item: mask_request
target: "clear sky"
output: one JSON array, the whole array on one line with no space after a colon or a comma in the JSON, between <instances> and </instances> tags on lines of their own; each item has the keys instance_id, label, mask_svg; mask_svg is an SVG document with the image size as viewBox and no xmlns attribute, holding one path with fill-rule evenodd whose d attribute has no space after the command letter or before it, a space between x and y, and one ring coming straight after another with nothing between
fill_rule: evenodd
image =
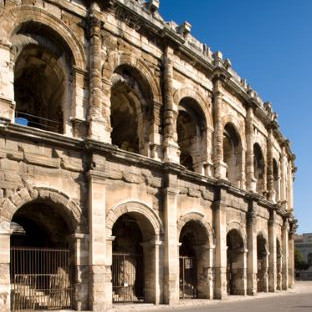
<instances>
[{"instance_id":1,"label":"clear sky","mask_svg":"<svg viewBox=\"0 0 312 312\"><path fill-rule=\"evenodd\" d=\"M312 207L310 194L312 198L312 91L312 0L160 0L160 13L167 22L173 20L179 24L186 20L192 25L192 35L209 46L212 51L220 50L225 58L229 58L235 71L248 82L264 101L270 101L278 115L278 121L284 137L290 138L292 150L296 155L297 170L294 187L295 197L294 202L295 214L299 224L298 233L307 232L312 232Z\"/></svg>"}]
</instances>

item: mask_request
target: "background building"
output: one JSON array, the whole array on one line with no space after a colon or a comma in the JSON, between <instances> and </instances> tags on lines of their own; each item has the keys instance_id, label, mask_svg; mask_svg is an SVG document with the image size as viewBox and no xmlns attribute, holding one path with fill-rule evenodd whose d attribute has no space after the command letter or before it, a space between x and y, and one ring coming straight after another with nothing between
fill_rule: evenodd
<instances>
[{"instance_id":1,"label":"background building","mask_svg":"<svg viewBox=\"0 0 312 312\"><path fill-rule=\"evenodd\" d=\"M294 271L293 254L293 188L294 156L279 130L275 115L269 102L263 103L255 91L235 73L229 60L224 60L220 52L212 53L209 48L190 35L190 24L165 23L158 13L158 1L111 0L107 1L56 1L0 0L0 197L0 311L53 308L102 311L114 302L133 302L174 303L183 298L223 298L229 294L242 295L285 289L293 286Z\"/></svg>"},{"instance_id":2,"label":"background building","mask_svg":"<svg viewBox=\"0 0 312 312\"><path fill-rule=\"evenodd\" d=\"M306 280L312 280L312 233L304 233L301 235L295 235L295 241L294 239L295 248L302 256L302 260L310 266L308 269L303 271L296 269L296 277L297 279Z\"/></svg>"}]
</instances>

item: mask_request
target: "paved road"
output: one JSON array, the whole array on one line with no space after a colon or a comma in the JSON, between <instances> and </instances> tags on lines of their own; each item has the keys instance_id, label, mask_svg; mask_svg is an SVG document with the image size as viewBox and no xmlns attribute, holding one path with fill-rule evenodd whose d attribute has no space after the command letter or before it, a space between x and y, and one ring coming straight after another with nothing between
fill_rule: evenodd
<instances>
[{"instance_id":1,"label":"paved road","mask_svg":"<svg viewBox=\"0 0 312 312\"><path fill-rule=\"evenodd\" d=\"M158 311L165 312L188 312L192 311L197 312L243 312L312 312L312 293L305 294L292 294L280 296L255 299L251 300L237 301L228 301L212 303L205 306L192 306L173 308L163 308ZM152 310L141 310L141 312L147 312Z\"/></svg>"}]
</instances>

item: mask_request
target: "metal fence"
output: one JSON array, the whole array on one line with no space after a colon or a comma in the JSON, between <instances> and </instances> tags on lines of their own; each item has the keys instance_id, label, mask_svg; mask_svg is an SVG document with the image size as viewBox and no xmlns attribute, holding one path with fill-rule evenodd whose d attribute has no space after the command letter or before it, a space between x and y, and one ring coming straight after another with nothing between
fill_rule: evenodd
<instances>
[{"instance_id":1,"label":"metal fence","mask_svg":"<svg viewBox=\"0 0 312 312\"><path fill-rule=\"evenodd\" d=\"M69 251L64 249L50 249L38 248L12 247L11 250L11 311L43 310L72 309L72 302L73 290L71 282L71 268L69 262Z\"/></svg>"},{"instance_id":2,"label":"metal fence","mask_svg":"<svg viewBox=\"0 0 312 312\"><path fill-rule=\"evenodd\" d=\"M192 257L182 256L181 255L179 259L180 263L180 297L181 299L192 298L197 298L197 277L196 258Z\"/></svg>"},{"instance_id":3,"label":"metal fence","mask_svg":"<svg viewBox=\"0 0 312 312\"><path fill-rule=\"evenodd\" d=\"M112 273L113 295L113 302L144 302L144 274L143 259L142 255L138 254L124 253L113 253Z\"/></svg>"}]
</instances>

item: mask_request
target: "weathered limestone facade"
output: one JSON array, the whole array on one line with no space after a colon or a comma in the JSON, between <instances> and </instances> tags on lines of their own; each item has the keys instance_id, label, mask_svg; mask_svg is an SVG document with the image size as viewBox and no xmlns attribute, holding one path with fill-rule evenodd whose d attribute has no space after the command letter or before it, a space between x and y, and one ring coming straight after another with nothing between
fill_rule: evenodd
<instances>
[{"instance_id":1,"label":"weathered limestone facade","mask_svg":"<svg viewBox=\"0 0 312 312\"><path fill-rule=\"evenodd\" d=\"M0 312L10 311L14 293L12 285L12 257L10 253L15 241L12 223L22 226L27 247L68 248L73 271L69 275L74 289L71 301L74 309L100 311L111 306L113 301L139 301L174 304L183 297L224 298L227 294L254 295L258 292L282 290L292 287L294 282L293 243L294 220L292 187L294 168L294 157L287 141L280 132L270 102L263 103L254 90L232 70L230 62L191 36L189 24L165 23L158 13L159 1L123 0L89 1L77 0L0 0L0 305ZM120 254L131 259L122 261L122 269L112 260ZM132 277L122 278L122 270L132 270ZM131 257L141 255L141 267ZM189 271L195 278L190 280Z\"/></svg>"}]
</instances>

